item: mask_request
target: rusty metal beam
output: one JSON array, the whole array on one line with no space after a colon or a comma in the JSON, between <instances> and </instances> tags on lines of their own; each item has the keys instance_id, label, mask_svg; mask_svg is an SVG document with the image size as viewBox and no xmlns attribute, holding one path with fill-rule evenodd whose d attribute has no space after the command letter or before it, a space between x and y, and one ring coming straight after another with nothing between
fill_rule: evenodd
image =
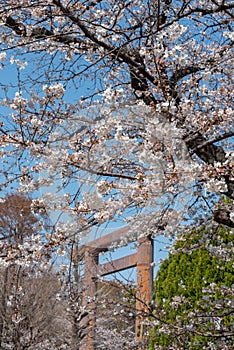
<instances>
[{"instance_id":1,"label":"rusty metal beam","mask_svg":"<svg viewBox=\"0 0 234 350\"><path fill-rule=\"evenodd\" d=\"M78 247L78 260L80 261L85 260L85 255L88 250L90 254L97 254L102 253L109 250L108 248L96 248L87 244ZM92 243L91 241L90 243Z\"/></svg>"},{"instance_id":2,"label":"rusty metal beam","mask_svg":"<svg viewBox=\"0 0 234 350\"><path fill-rule=\"evenodd\" d=\"M141 324L142 319L144 318L144 314L148 314L148 308L152 297L153 289L153 268L152 264L154 259L153 254L153 239L149 236L142 238L138 240L137 263L137 282L136 305L136 310L138 316L136 320L136 334L138 339L143 339L144 333L143 324Z\"/></svg>"},{"instance_id":3,"label":"rusty metal beam","mask_svg":"<svg viewBox=\"0 0 234 350\"><path fill-rule=\"evenodd\" d=\"M112 273L119 272L126 269L131 268L136 266L137 262L137 257L136 253L124 257L122 258L117 259L110 262L105 263L98 266L98 273L100 276L104 276Z\"/></svg>"},{"instance_id":4,"label":"rusty metal beam","mask_svg":"<svg viewBox=\"0 0 234 350\"><path fill-rule=\"evenodd\" d=\"M102 251L102 249L106 250L105 249L110 247L114 244L117 244L121 242L123 238L126 238L129 230L129 226L125 226L125 227L114 231L104 236L94 240L90 242L85 243L85 245L81 246L80 249L80 254L82 254L84 249L85 249L86 251L87 247L91 247L95 249L99 249L99 251ZM132 242L136 240L136 239L132 238L134 239L130 240Z\"/></svg>"},{"instance_id":5,"label":"rusty metal beam","mask_svg":"<svg viewBox=\"0 0 234 350\"><path fill-rule=\"evenodd\" d=\"M98 251L94 250L86 250L84 256L85 263L84 270L83 293L84 293L83 298L83 306L87 309L88 313L87 317L83 320L85 324L84 325L87 330L87 334L82 343L79 350L95 350L95 337L96 315L96 305L95 298L97 294L97 281L98 259Z\"/></svg>"}]
</instances>

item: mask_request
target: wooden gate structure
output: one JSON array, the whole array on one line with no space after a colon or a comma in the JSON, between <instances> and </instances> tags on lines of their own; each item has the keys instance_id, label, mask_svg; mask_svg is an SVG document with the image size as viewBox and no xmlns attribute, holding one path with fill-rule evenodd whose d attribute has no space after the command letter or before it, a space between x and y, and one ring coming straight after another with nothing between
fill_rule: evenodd
<instances>
[{"instance_id":1,"label":"wooden gate structure","mask_svg":"<svg viewBox=\"0 0 234 350\"><path fill-rule=\"evenodd\" d=\"M84 297L84 301L89 310L88 321L88 330L86 335L80 348L82 350L95 350L95 345L94 341L95 337L95 297L98 291L98 276L104 276L130 268L137 267L136 310L136 327L135 325L136 338L141 339L143 336L143 327L141 324L141 316L145 309L147 313L147 307L151 301L153 289L153 239L149 236L138 239L138 248L136 253L105 263L99 265L99 254L106 251L111 250L114 244L118 244L125 238L127 238L129 227L124 227L124 228L117 230L98 239L93 240L86 245L81 246L79 249L79 254L84 261L84 279L83 283Z\"/></svg>"}]
</instances>

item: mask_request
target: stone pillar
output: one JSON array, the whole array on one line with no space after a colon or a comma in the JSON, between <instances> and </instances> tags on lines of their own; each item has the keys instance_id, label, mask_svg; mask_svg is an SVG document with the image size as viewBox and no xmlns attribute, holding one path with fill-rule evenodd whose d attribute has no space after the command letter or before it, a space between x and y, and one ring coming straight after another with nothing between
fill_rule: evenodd
<instances>
[{"instance_id":1,"label":"stone pillar","mask_svg":"<svg viewBox=\"0 0 234 350\"><path fill-rule=\"evenodd\" d=\"M136 336L138 340L143 340L144 336L144 328L141 324L141 320L145 314L147 314L149 304L152 298L153 288L153 267L152 265L154 257L153 256L153 239L149 236L147 237L143 237L138 240L137 263L137 275L136 310L137 314L136 321Z\"/></svg>"},{"instance_id":2,"label":"stone pillar","mask_svg":"<svg viewBox=\"0 0 234 350\"><path fill-rule=\"evenodd\" d=\"M95 333L96 311L96 302L95 300L97 296L97 276L98 262L99 252L92 248L86 248L84 255L84 260L85 264L84 269L83 295L83 306L87 308L88 315L84 321L86 329L85 328L86 335L82 341L82 346L81 344L80 350L95 350Z\"/></svg>"}]
</instances>

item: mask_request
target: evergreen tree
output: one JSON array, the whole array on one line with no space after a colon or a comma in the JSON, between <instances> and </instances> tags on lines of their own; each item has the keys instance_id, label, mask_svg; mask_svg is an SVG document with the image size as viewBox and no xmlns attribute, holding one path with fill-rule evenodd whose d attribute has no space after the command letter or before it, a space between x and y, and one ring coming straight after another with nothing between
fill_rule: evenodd
<instances>
[{"instance_id":1,"label":"evergreen tree","mask_svg":"<svg viewBox=\"0 0 234 350\"><path fill-rule=\"evenodd\" d=\"M230 292L234 283L233 266L233 261L231 256L219 256L220 247L224 248L233 246L234 239L231 231L221 227L214 227L209 230L202 226L201 228L179 236L173 248L174 252L170 254L168 259L163 262L157 274L155 284L155 294L154 298L156 306L153 312L156 327L152 330L151 335L152 340L150 349L196 349L200 348L205 349L231 349L234 331L233 326L234 316L233 293Z\"/></svg>"}]
</instances>

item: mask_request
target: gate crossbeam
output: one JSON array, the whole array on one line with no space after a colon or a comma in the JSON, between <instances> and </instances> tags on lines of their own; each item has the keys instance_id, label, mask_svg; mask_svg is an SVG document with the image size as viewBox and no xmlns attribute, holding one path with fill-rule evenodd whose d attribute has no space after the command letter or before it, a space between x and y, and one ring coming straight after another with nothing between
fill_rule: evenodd
<instances>
[{"instance_id":1,"label":"gate crossbeam","mask_svg":"<svg viewBox=\"0 0 234 350\"><path fill-rule=\"evenodd\" d=\"M110 262L104 263L98 266L98 275L103 276L117 272L119 272L129 268L135 267L137 264L137 257L136 253L135 253L122 258L116 259L115 260Z\"/></svg>"}]
</instances>

